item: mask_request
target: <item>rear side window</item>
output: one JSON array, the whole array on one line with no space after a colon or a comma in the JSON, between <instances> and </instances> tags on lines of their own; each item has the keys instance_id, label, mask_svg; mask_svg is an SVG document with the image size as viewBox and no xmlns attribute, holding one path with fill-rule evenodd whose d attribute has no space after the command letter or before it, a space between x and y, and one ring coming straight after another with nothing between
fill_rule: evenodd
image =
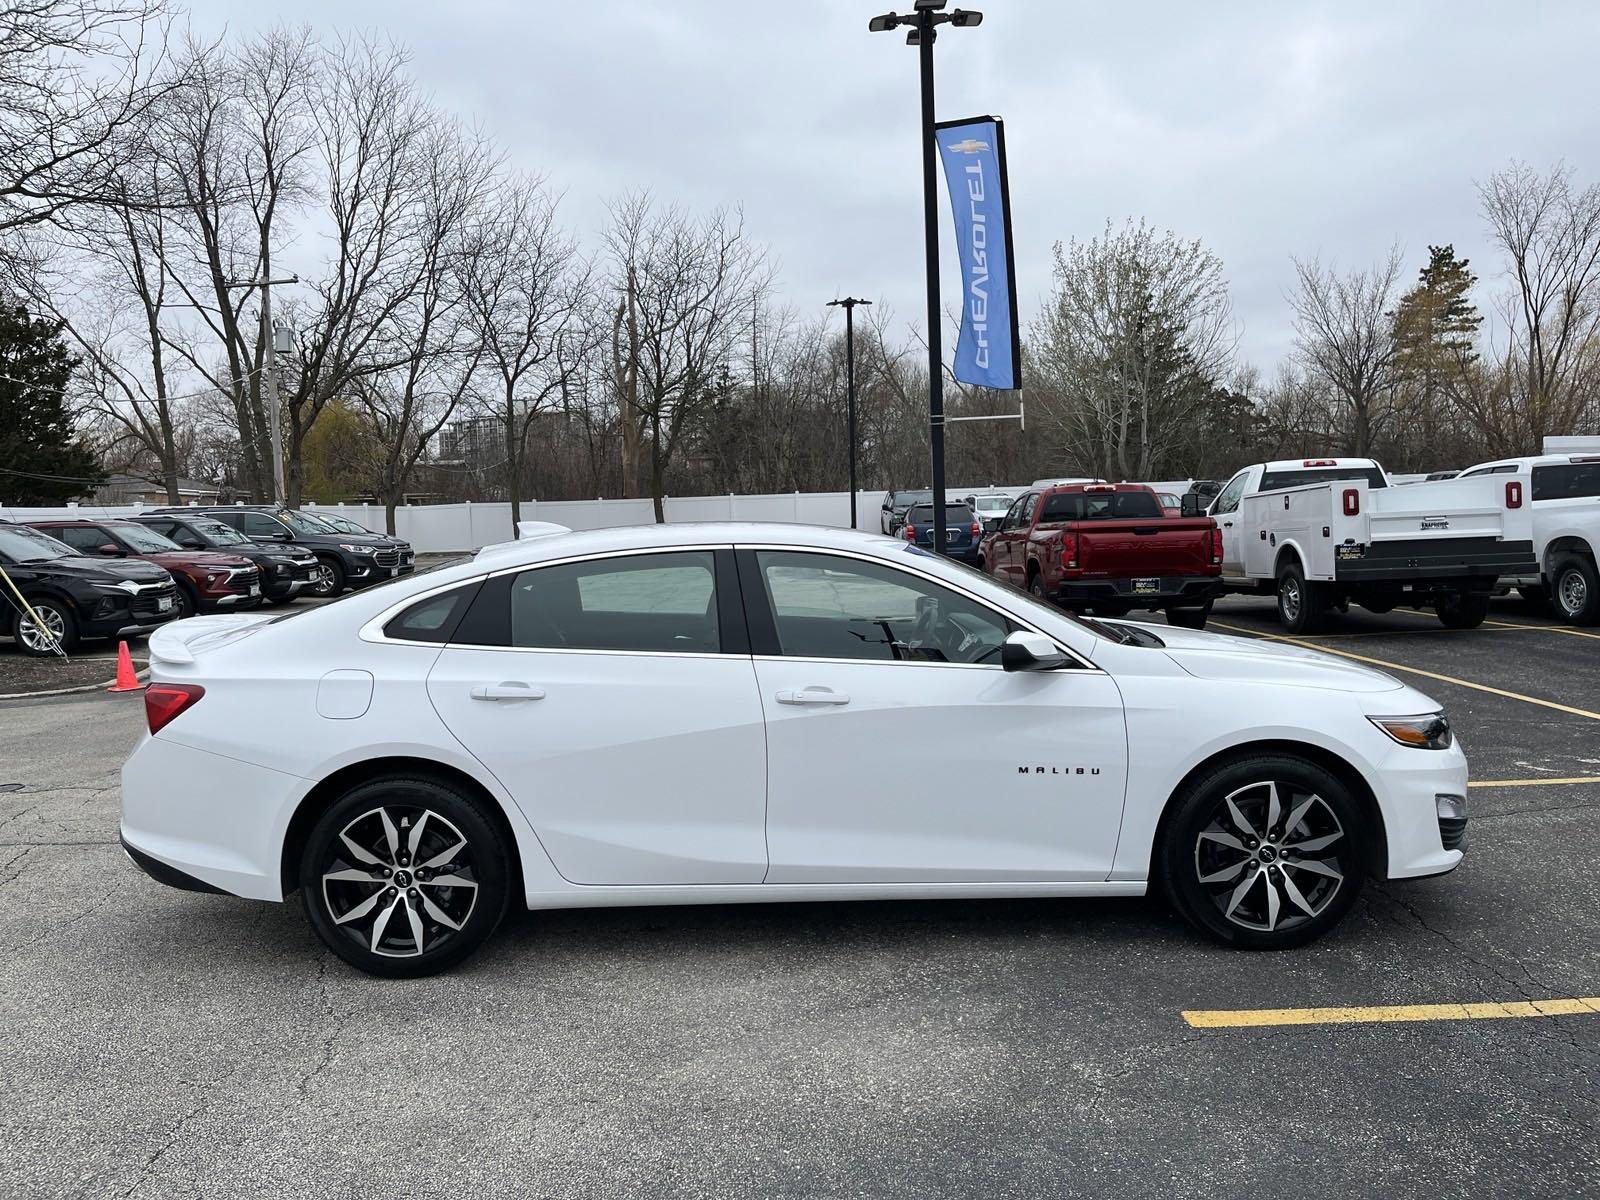
<instances>
[{"instance_id":1,"label":"rear side window","mask_svg":"<svg viewBox=\"0 0 1600 1200\"><path fill-rule=\"evenodd\" d=\"M1154 494L1146 492L1066 493L1046 496L1041 522L1126 518L1131 519L1164 517L1164 513L1159 500Z\"/></svg>"},{"instance_id":2,"label":"rear side window","mask_svg":"<svg viewBox=\"0 0 1600 1200\"><path fill-rule=\"evenodd\" d=\"M1581 498L1600 497L1600 462L1534 466L1532 473L1532 499L1536 501Z\"/></svg>"},{"instance_id":3,"label":"rear side window","mask_svg":"<svg viewBox=\"0 0 1600 1200\"><path fill-rule=\"evenodd\" d=\"M480 585L479 580L470 584L417 602L389 621L384 628L385 635L393 639L430 643L443 643L450 640Z\"/></svg>"},{"instance_id":4,"label":"rear side window","mask_svg":"<svg viewBox=\"0 0 1600 1200\"><path fill-rule=\"evenodd\" d=\"M1312 468L1272 471L1265 472L1257 490L1263 492L1333 481L1350 480L1365 480L1372 489L1387 487L1387 481L1381 469L1374 467L1351 467Z\"/></svg>"},{"instance_id":5,"label":"rear side window","mask_svg":"<svg viewBox=\"0 0 1600 1200\"><path fill-rule=\"evenodd\" d=\"M510 589L510 644L523 648L612 650L639 652L717 653L722 650L716 599L714 556L712 551L683 551L602 559L530 569L517 575Z\"/></svg>"}]
</instances>

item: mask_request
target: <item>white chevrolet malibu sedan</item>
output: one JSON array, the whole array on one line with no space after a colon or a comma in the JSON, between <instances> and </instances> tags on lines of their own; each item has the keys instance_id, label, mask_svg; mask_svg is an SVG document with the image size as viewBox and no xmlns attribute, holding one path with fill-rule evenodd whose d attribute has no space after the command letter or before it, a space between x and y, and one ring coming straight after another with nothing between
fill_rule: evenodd
<instances>
[{"instance_id":1,"label":"white chevrolet malibu sedan","mask_svg":"<svg viewBox=\"0 0 1600 1200\"><path fill-rule=\"evenodd\" d=\"M1323 934L1352 906L1366 874L1402 879L1449 872L1463 857L1467 765L1438 704L1388 676L1307 650L1168 627L1074 619L984 575L889 538L798 525L667 525L578 533L546 525L461 562L288 615L233 614L186 619L152 636L148 731L123 769L122 841L134 862L162 883L274 902L299 891L315 932L348 963L380 975L422 975L454 965L485 940L513 902L530 908L855 899L1142 895L1155 884L1198 930L1229 945L1288 948Z\"/></svg>"}]
</instances>

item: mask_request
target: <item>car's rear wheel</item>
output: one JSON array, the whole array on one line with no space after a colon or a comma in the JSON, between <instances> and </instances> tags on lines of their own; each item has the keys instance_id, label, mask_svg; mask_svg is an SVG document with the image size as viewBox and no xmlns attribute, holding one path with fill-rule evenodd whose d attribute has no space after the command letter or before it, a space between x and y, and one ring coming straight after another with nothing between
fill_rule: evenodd
<instances>
[{"instance_id":1,"label":"car's rear wheel","mask_svg":"<svg viewBox=\"0 0 1600 1200\"><path fill-rule=\"evenodd\" d=\"M1215 940L1244 949L1285 949L1312 941L1336 925L1357 898L1368 867L1373 834L1359 803L1334 775L1314 763L1286 755L1252 755L1223 763L1189 784L1177 798L1165 827L1157 859L1165 888L1184 918Z\"/></svg>"},{"instance_id":2,"label":"car's rear wheel","mask_svg":"<svg viewBox=\"0 0 1600 1200\"><path fill-rule=\"evenodd\" d=\"M1048 604L1050 599L1042 578L1042 574L1036 571L1028 579L1028 591L1039 601Z\"/></svg>"},{"instance_id":3,"label":"car's rear wheel","mask_svg":"<svg viewBox=\"0 0 1600 1200\"><path fill-rule=\"evenodd\" d=\"M328 556L318 556L309 592L319 598L330 598L338 596L344 589L345 583L344 571L338 560Z\"/></svg>"},{"instance_id":4,"label":"car's rear wheel","mask_svg":"<svg viewBox=\"0 0 1600 1200\"><path fill-rule=\"evenodd\" d=\"M1578 555L1570 555L1556 564L1553 574L1552 596L1557 614L1565 621L1572 624L1589 625L1600 621L1600 581L1594 563Z\"/></svg>"},{"instance_id":5,"label":"car's rear wheel","mask_svg":"<svg viewBox=\"0 0 1600 1200\"><path fill-rule=\"evenodd\" d=\"M18 612L11 631L18 647L24 655L36 657L48 657L58 652L71 653L78 645L77 625L73 614L63 603L50 599L30 599L33 617L24 612Z\"/></svg>"},{"instance_id":6,"label":"car's rear wheel","mask_svg":"<svg viewBox=\"0 0 1600 1200\"><path fill-rule=\"evenodd\" d=\"M1442 597L1435 602L1435 610L1439 620L1447 628L1459 630L1473 629L1481 625L1488 615L1490 604L1490 596L1486 592Z\"/></svg>"},{"instance_id":7,"label":"car's rear wheel","mask_svg":"<svg viewBox=\"0 0 1600 1200\"><path fill-rule=\"evenodd\" d=\"M384 778L359 785L335 802L312 827L299 867L303 901L312 926L326 946L345 961L368 973L392 977L419 977L448 969L469 955L492 933L506 910L510 888L510 851L497 825L476 797L432 779Z\"/></svg>"},{"instance_id":8,"label":"car's rear wheel","mask_svg":"<svg viewBox=\"0 0 1600 1200\"><path fill-rule=\"evenodd\" d=\"M1204 629L1212 609L1212 602L1208 600L1204 605L1199 607L1171 608L1165 611L1169 625L1198 630Z\"/></svg>"}]
</instances>

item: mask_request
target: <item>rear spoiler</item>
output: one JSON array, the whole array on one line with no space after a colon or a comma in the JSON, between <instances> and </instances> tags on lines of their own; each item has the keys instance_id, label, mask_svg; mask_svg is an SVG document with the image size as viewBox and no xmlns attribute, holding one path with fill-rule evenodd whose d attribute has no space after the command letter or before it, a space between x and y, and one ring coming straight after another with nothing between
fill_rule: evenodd
<instances>
[{"instance_id":1,"label":"rear spoiler","mask_svg":"<svg viewBox=\"0 0 1600 1200\"><path fill-rule=\"evenodd\" d=\"M272 615L260 613L234 613L199 616L172 622L159 628L150 635L147 645L152 660L172 665L192 665L196 660L196 651L229 643L238 639L259 626L275 619Z\"/></svg>"}]
</instances>

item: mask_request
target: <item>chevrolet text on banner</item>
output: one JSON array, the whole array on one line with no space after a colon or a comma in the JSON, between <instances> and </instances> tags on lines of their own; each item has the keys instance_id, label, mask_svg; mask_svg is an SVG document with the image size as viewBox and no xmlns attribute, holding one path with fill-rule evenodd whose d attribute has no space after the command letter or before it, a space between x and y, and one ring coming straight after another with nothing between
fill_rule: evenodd
<instances>
[{"instance_id":1,"label":"chevrolet text on banner","mask_svg":"<svg viewBox=\"0 0 1600 1200\"><path fill-rule=\"evenodd\" d=\"M937 123L934 132L944 167L954 219L963 283L962 317L954 364L955 378L971 384L1002 389L1020 388L1020 331L1017 325L1013 259L1003 126L1000 118L989 116Z\"/></svg>"}]
</instances>

